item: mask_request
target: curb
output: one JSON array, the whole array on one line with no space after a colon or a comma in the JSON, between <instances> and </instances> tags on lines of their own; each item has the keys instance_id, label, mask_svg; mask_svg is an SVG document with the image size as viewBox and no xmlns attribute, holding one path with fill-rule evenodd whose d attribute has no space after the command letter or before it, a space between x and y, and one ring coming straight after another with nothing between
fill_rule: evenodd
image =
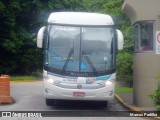
<instances>
[{"instance_id":1,"label":"curb","mask_svg":"<svg viewBox=\"0 0 160 120\"><path fill-rule=\"evenodd\" d=\"M134 107L132 106L127 104L118 94L115 94L115 97L123 106L131 111L140 112L144 112L139 109L140 108Z\"/></svg>"},{"instance_id":2,"label":"curb","mask_svg":"<svg viewBox=\"0 0 160 120\"><path fill-rule=\"evenodd\" d=\"M130 111L132 111L140 113L144 113L144 111L139 109L140 108L129 105L117 94L114 95L117 100L127 109ZM160 120L160 117L144 117L147 118L153 118L159 120Z\"/></svg>"}]
</instances>

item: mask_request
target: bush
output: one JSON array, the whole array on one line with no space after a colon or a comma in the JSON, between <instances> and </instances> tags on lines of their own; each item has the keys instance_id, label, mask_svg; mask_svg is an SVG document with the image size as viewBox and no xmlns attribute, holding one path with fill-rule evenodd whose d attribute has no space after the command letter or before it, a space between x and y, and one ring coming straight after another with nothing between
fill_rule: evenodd
<instances>
[{"instance_id":1,"label":"bush","mask_svg":"<svg viewBox=\"0 0 160 120\"><path fill-rule=\"evenodd\" d=\"M158 89L157 89L152 93L149 95L153 101L155 105L156 109L160 111L160 76L157 77L158 81Z\"/></svg>"},{"instance_id":2,"label":"bush","mask_svg":"<svg viewBox=\"0 0 160 120\"><path fill-rule=\"evenodd\" d=\"M133 57L131 53L123 51L124 52L119 52L117 56L117 80L122 83L126 86L131 87L133 86L133 67L132 69L133 61Z\"/></svg>"},{"instance_id":3,"label":"bush","mask_svg":"<svg viewBox=\"0 0 160 120\"><path fill-rule=\"evenodd\" d=\"M156 110L160 110L160 89L158 89L154 91L150 96L154 103L156 108L158 109Z\"/></svg>"},{"instance_id":4,"label":"bush","mask_svg":"<svg viewBox=\"0 0 160 120\"><path fill-rule=\"evenodd\" d=\"M37 71L32 73L32 75L38 79L43 79L43 70L37 70Z\"/></svg>"}]
</instances>

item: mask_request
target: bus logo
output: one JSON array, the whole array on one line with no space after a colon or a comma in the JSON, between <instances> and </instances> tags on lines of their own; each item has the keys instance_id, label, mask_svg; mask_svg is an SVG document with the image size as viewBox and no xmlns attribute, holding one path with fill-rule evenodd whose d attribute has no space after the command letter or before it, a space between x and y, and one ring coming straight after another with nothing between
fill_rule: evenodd
<instances>
[{"instance_id":1,"label":"bus logo","mask_svg":"<svg viewBox=\"0 0 160 120\"><path fill-rule=\"evenodd\" d=\"M81 83L80 85L79 83L77 86L78 89L81 89L82 87Z\"/></svg>"}]
</instances>

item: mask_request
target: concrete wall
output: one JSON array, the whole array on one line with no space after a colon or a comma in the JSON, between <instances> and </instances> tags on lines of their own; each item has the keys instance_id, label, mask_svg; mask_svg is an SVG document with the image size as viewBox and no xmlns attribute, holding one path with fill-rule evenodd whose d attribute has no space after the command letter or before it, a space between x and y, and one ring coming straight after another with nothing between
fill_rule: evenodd
<instances>
[{"instance_id":1,"label":"concrete wall","mask_svg":"<svg viewBox=\"0 0 160 120\"><path fill-rule=\"evenodd\" d=\"M157 15L160 15L160 0L125 0L125 1L122 7L123 11L127 13L127 14L130 18L132 24L136 23L138 21L151 20L155 20L157 17Z\"/></svg>"},{"instance_id":2,"label":"concrete wall","mask_svg":"<svg viewBox=\"0 0 160 120\"><path fill-rule=\"evenodd\" d=\"M133 70L134 70L133 74L133 82L134 94L133 92L134 104L135 104L142 107L150 107L154 106L154 105L152 101L149 97L148 95L152 92L157 88L157 82L156 78L159 74L160 76L160 55L156 55L153 53L135 53L133 59L134 57L133 63L134 61Z\"/></svg>"},{"instance_id":3,"label":"concrete wall","mask_svg":"<svg viewBox=\"0 0 160 120\"><path fill-rule=\"evenodd\" d=\"M153 107L154 105L152 101L149 97L148 95L156 89L157 89L157 82L156 78L159 74L160 76L160 55L155 54L156 44L156 31L160 31L160 0L125 0L125 1L122 7L123 11L126 12L129 17L131 21L132 26L133 25L137 22L141 21L152 20L154 21L154 27L153 31L154 35L153 39L154 47L154 51L152 52L146 52L138 53L134 53L133 62L133 88L134 94L133 92L134 104L135 104L142 107Z\"/></svg>"}]
</instances>

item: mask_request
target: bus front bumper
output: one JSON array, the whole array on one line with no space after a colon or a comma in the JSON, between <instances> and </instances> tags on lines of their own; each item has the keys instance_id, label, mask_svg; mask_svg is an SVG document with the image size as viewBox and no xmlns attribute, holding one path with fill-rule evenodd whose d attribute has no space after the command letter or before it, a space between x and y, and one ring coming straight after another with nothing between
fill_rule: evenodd
<instances>
[{"instance_id":1,"label":"bus front bumper","mask_svg":"<svg viewBox=\"0 0 160 120\"><path fill-rule=\"evenodd\" d=\"M44 95L46 99L50 99L65 100L86 100L101 101L105 101L112 100L114 97L114 84L112 85L97 89L71 89L58 87L54 85L50 84L46 82L44 82Z\"/></svg>"}]
</instances>

